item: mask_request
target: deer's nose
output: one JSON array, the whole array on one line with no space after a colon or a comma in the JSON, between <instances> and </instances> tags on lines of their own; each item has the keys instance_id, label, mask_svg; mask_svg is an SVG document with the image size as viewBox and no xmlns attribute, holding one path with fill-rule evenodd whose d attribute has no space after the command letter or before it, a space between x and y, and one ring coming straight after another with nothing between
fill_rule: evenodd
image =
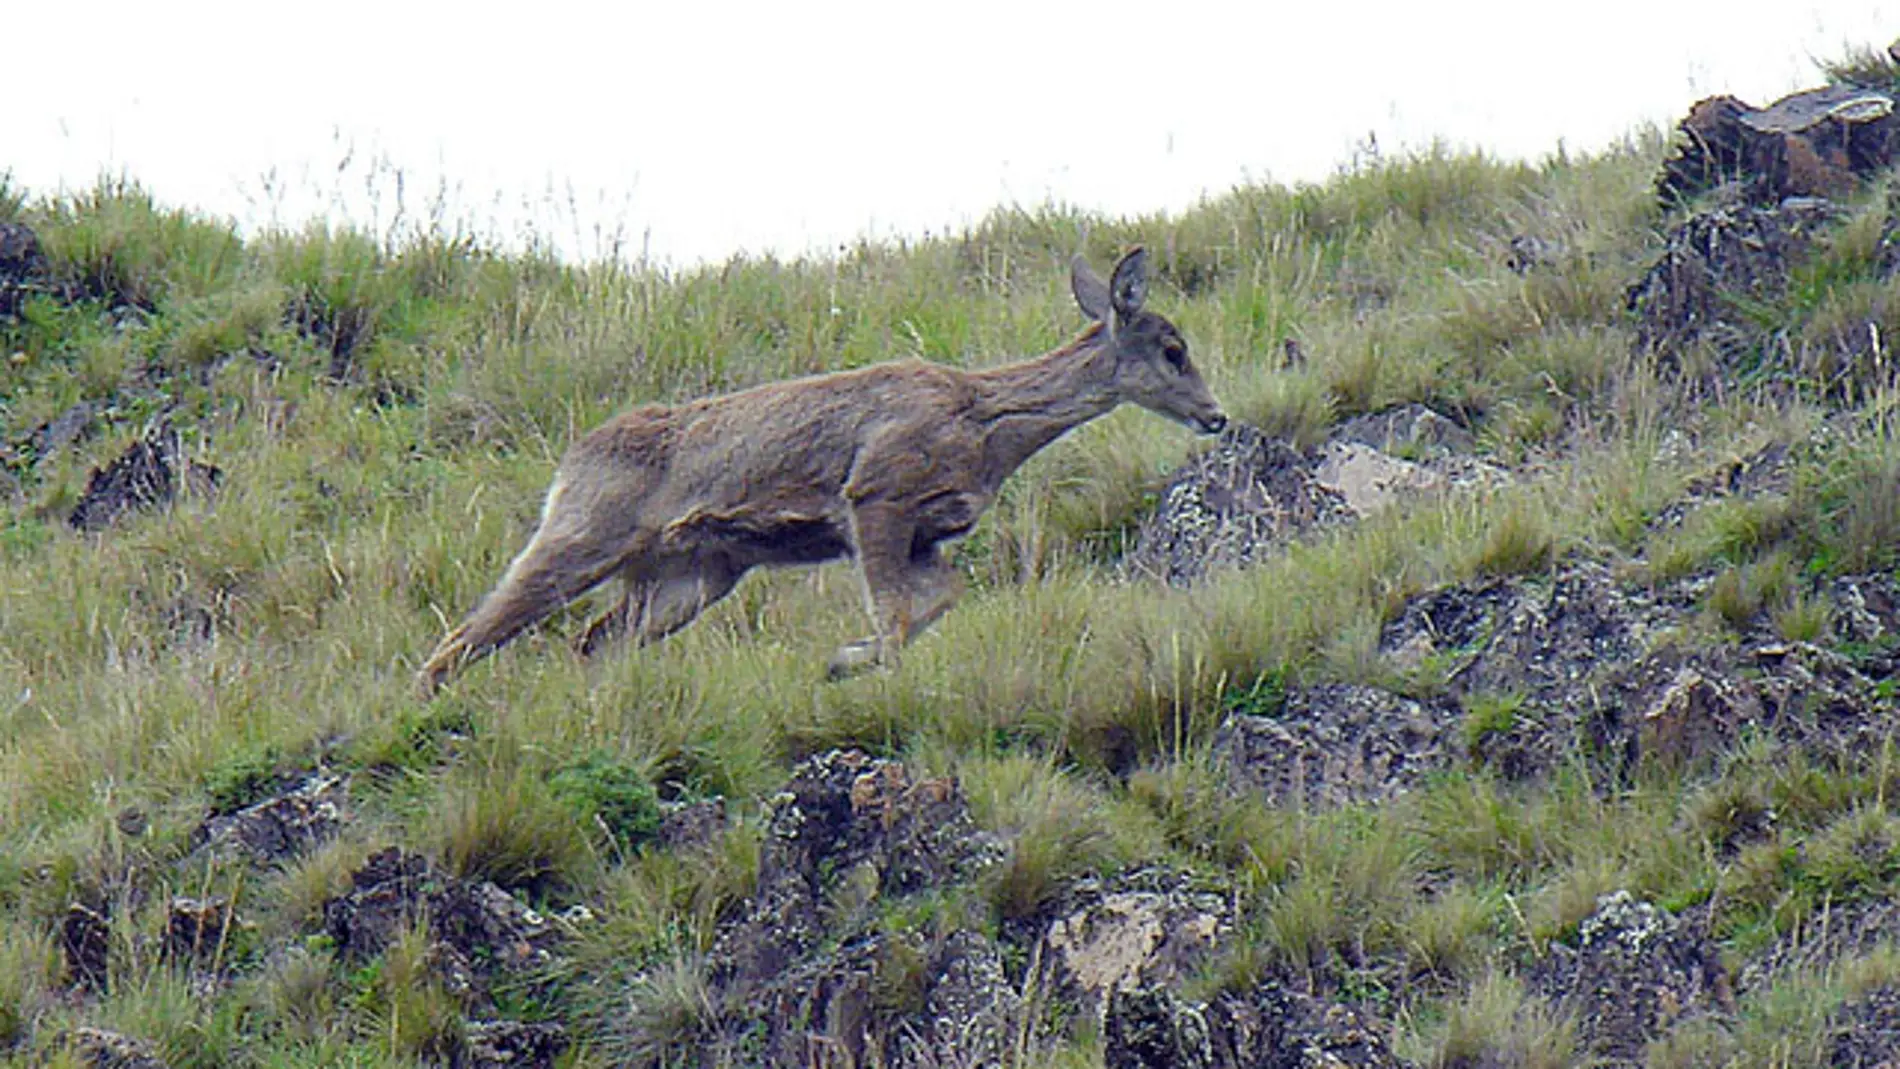
<instances>
[{"instance_id":1,"label":"deer's nose","mask_svg":"<svg viewBox=\"0 0 1900 1069\"><path fill-rule=\"evenodd\" d=\"M1224 414L1217 413L1203 422L1207 433L1214 434L1220 433L1225 427L1228 421Z\"/></svg>"}]
</instances>

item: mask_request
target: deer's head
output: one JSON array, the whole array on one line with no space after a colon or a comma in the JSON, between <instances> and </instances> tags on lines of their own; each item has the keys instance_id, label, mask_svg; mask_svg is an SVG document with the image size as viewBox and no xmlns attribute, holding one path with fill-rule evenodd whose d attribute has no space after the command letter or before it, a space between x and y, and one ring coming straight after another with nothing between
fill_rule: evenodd
<instances>
[{"instance_id":1,"label":"deer's head","mask_svg":"<svg viewBox=\"0 0 1900 1069\"><path fill-rule=\"evenodd\" d=\"M1072 290L1084 314L1104 324L1107 345L1115 357L1115 388L1120 397L1204 433L1218 433L1228 420L1190 360L1186 343L1179 330L1164 316L1142 309L1147 290L1148 260L1144 249L1137 247L1119 260L1108 283L1104 283L1079 255L1072 264Z\"/></svg>"}]
</instances>

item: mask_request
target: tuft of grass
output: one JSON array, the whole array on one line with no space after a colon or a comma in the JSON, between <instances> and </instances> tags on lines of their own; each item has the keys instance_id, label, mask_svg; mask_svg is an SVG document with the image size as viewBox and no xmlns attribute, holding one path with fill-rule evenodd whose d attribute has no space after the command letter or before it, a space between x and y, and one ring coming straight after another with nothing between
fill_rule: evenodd
<instances>
[{"instance_id":1,"label":"tuft of grass","mask_svg":"<svg viewBox=\"0 0 1900 1069\"><path fill-rule=\"evenodd\" d=\"M1506 577L1536 573L1548 569L1555 555L1557 542L1548 512L1534 502L1514 497L1505 501L1487 517L1485 533L1474 554L1469 567L1470 574L1482 576Z\"/></svg>"},{"instance_id":2,"label":"tuft of grass","mask_svg":"<svg viewBox=\"0 0 1900 1069\"><path fill-rule=\"evenodd\" d=\"M7 1051L26 1042L30 1038L34 1023L56 1003L62 963L50 931L10 928L0 935L0 1051Z\"/></svg>"},{"instance_id":3,"label":"tuft of grass","mask_svg":"<svg viewBox=\"0 0 1900 1069\"><path fill-rule=\"evenodd\" d=\"M973 816L978 824L1003 836L1009 842L1009 856L993 878L990 898L999 916L1008 921L1023 921L1036 917L1070 881L1085 874L1100 873L1118 859L1118 844L1107 801L1091 789L1041 760L1027 757L1008 757L972 762L958 771L969 797Z\"/></svg>"},{"instance_id":4,"label":"tuft of grass","mask_svg":"<svg viewBox=\"0 0 1900 1069\"><path fill-rule=\"evenodd\" d=\"M597 867L597 859L572 807L555 796L542 778L524 769L496 770L444 793L423 833L452 875L491 880L505 889L522 890L533 895L580 884Z\"/></svg>"},{"instance_id":5,"label":"tuft of grass","mask_svg":"<svg viewBox=\"0 0 1900 1069\"><path fill-rule=\"evenodd\" d=\"M1414 907L1402 924L1404 949L1413 972L1428 973L1449 981L1468 979L1486 963L1496 948L1505 915L1504 905L1497 891L1457 882Z\"/></svg>"},{"instance_id":6,"label":"tuft of grass","mask_svg":"<svg viewBox=\"0 0 1900 1069\"><path fill-rule=\"evenodd\" d=\"M713 1032L719 1019L703 962L683 957L648 969L628 987L624 1004L606 1025L603 1048L616 1064L660 1068L701 1049Z\"/></svg>"},{"instance_id":7,"label":"tuft of grass","mask_svg":"<svg viewBox=\"0 0 1900 1069\"><path fill-rule=\"evenodd\" d=\"M462 1047L463 1019L458 1002L445 988L430 964L430 936L418 927L401 932L384 953L347 977L352 1010L364 1016L387 1054L407 1058L446 1060Z\"/></svg>"},{"instance_id":8,"label":"tuft of grass","mask_svg":"<svg viewBox=\"0 0 1900 1069\"><path fill-rule=\"evenodd\" d=\"M1509 973L1493 972L1484 976L1447 1009L1440 1035L1423 1062L1434 1067L1485 1065L1521 1066L1527 1069L1555 1068L1577 1064L1579 1053L1575 1022L1524 989L1522 983Z\"/></svg>"},{"instance_id":9,"label":"tuft of grass","mask_svg":"<svg viewBox=\"0 0 1900 1069\"><path fill-rule=\"evenodd\" d=\"M1526 714L1527 698L1523 693L1514 691L1494 694L1473 694L1464 700L1465 716L1462 726L1466 752L1474 757L1479 754L1487 741L1496 736L1508 736L1521 724Z\"/></svg>"}]
</instances>

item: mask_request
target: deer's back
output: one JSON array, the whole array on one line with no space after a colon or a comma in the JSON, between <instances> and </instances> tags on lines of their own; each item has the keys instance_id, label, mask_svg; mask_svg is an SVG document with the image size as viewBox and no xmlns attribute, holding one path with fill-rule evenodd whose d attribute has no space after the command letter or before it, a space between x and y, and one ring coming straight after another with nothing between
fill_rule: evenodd
<instances>
[{"instance_id":1,"label":"deer's back","mask_svg":"<svg viewBox=\"0 0 1900 1069\"><path fill-rule=\"evenodd\" d=\"M644 525L670 530L677 539L696 535L795 541L782 562L827 559L843 552L844 489L868 444L880 438L915 437L919 449L929 450L933 441L954 434L961 409L969 405L968 388L958 371L918 362L904 362L771 384L674 406L648 405L622 413L578 442L562 465L568 479L601 467L640 484L637 507ZM778 562L770 551L759 562Z\"/></svg>"}]
</instances>

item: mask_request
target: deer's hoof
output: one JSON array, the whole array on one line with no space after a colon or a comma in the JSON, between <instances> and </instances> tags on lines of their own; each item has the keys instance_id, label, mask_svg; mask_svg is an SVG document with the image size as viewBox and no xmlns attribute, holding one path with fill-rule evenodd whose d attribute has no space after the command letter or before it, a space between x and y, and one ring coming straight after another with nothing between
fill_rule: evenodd
<instances>
[{"instance_id":1,"label":"deer's hoof","mask_svg":"<svg viewBox=\"0 0 1900 1069\"><path fill-rule=\"evenodd\" d=\"M827 665L827 679L833 681L838 681L860 673L882 663L880 644L876 639L863 639L841 646L834 654Z\"/></svg>"}]
</instances>

